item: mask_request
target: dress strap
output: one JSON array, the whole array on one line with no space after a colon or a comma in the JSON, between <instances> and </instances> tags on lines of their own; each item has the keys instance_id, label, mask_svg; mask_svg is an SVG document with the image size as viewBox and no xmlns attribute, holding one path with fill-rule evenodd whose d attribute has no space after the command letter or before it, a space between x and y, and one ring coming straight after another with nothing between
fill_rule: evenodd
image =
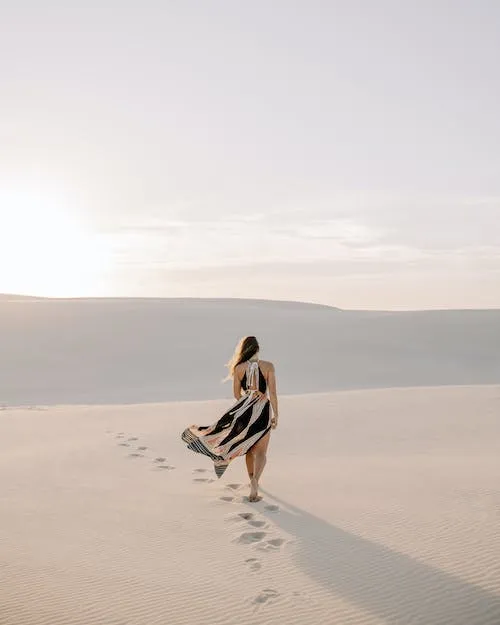
<instances>
[{"instance_id":1,"label":"dress strap","mask_svg":"<svg viewBox=\"0 0 500 625\"><path fill-rule=\"evenodd\" d=\"M259 366L258 361L249 361L247 365L247 391L255 390L259 390Z\"/></svg>"}]
</instances>

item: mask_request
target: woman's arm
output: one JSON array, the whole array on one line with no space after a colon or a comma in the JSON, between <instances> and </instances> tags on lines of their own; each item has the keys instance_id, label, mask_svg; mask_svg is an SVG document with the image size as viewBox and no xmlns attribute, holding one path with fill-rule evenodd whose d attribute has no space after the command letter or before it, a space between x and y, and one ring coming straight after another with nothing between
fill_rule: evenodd
<instances>
[{"instance_id":1,"label":"woman's arm","mask_svg":"<svg viewBox=\"0 0 500 625\"><path fill-rule=\"evenodd\" d=\"M241 398L241 381L239 378L238 373L235 369L233 377L233 392L235 399L239 401Z\"/></svg>"},{"instance_id":2,"label":"woman's arm","mask_svg":"<svg viewBox=\"0 0 500 625\"><path fill-rule=\"evenodd\" d=\"M278 422L278 403L276 385L276 378L274 364L270 363L268 378L268 384L270 400L271 405L273 413L272 425L273 429L277 426Z\"/></svg>"}]
</instances>

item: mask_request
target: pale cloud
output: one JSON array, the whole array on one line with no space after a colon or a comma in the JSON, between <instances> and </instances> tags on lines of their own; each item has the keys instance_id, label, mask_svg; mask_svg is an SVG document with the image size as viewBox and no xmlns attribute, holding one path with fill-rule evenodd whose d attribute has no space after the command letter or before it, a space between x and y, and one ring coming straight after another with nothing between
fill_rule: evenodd
<instances>
[{"instance_id":1,"label":"pale cloud","mask_svg":"<svg viewBox=\"0 0 500 625\"><path fill-rule=\"evenodd\" d=\"M113 239L122 263L184 268L271 264L276 263L341 261L355 265L360 260L382 260L393 264L410 263L476 262L496 266L500 245L500 230L497 226L497 216L500 210L500 198L424 196L418 197L384 193L341 194L332 200L332 208L311 206L293 211L272 210L268 213L253 211L238 213L229 211L207 218L206 211L191 209L188 219L181 219L181 212L173 219L162 218L161 211L139 219L130 220L114 230Z\"/></svg>"},{"instance_id":2,"label":"pale cloud","mask_svg":"<svg viewBox=\"0 0 500 625\"><path fill-rule=\"evenodd\" d=\"M296 238L305 240L309 239L324 240L329 240L333 242L337 242L344 245L361 247L374 245L382 237L382 231L367 227L365 224L349 219L311 219L308 221L288 226L283 226L280 231Z\"/></svg>"},{"instance_id":3,"label":"pale cloud","mask_svg":"<svg viewBox=\"0 0 500 625\"><path fill-rule=\"evenodd\" d=\"M279 263L344 261L354 263L360 260L374 260L385 259L391 262L407 262L425 256L421 250L397 244L390 245L383 242L378 235L361 226L343 221L315 222L298 227L271 226L268 222L229 219L219 221L164 224L158 228L148 228L114 234L114 244L122 263L169 267L178 269L246 265L250 266Z\"/></svg>"}]
</instances>

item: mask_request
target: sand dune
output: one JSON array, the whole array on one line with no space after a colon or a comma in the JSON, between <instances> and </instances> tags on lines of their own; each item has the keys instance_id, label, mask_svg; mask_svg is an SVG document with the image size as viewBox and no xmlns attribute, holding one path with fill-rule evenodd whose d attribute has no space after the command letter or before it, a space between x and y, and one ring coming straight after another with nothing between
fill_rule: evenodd
<instances>
[{"instance_id":1,"label":"sand dune","mask_svg":"<svg viewBox=\"0 0 500 625\"><path fill-rule=\"evenodd\" d=\"M233 300L55 300L0 298L0 519L0 625L236 625L500 625L500 537L498 517L500 502L500 356L500 311L458 311L419 313L363 313L303 304ZM220 385L229 351L240 334L255 333L262 339L264 355L276 361L280 394L280 428L273 432L261 503L248 504L244 461L236 461L218 482L208 459L189 452L178 436L186 424L213 422L230 404L230 387Z\"/></svg>"},{"instance_id":2,"label":"sand dune","mask_svg":"<svg viewBox=\"0 0 500 625\"><path fill-rule=\"evenodd\" d=\"M474 387L355 391L282 398L282 422L272 441L262 503L247 504L244 462L234 462L221 481L216 481L208 460L186 451L178 436L186 422L210 420L228 405L226 400L137 406L51 407L44 410L11 409L0 412L0 500L2 560L0 567L0 622L4 625L197 625L312 624L389 625L496 625L500 622L500 536L498 529L499 491L500 387Z\"/></svg>"},{"instance_id":3,"label":"sand dune","mask_svg":"<svg viewBox=\"0 0 500 625\"><path fill-rule=\"evenodd\" d=\"M137 403L230 397L231 389L219 383L225 374L224 365L234 344L242 334L256 334L262 340L264 357L274 360L279 368L280 391L287 394L321 392L343 389L498 383L500 379L500 311L440 311L405 313L341 311L331 307L296 303L243 300L149 299L98 299L54 300L7 296L0 300L0 343L2 347L0 366L0 405Z\"/></svg>"}]
</instances>

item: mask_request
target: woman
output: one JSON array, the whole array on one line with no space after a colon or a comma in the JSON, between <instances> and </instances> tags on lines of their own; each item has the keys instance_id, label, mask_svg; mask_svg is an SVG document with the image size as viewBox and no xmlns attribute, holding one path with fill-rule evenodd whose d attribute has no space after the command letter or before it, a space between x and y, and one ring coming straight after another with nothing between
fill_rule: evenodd
<instances>
[{"instance_id":1,"label":"woman","mask_svg":"<svg viewBox=\"0 0 500 625\"><path fill-rule=\"evenodd\" d=\"M186 442L189 449L208 456L214 461L214 468L218 479L222 476L230 462L238 456L245 455L247 469L250 480L250 488L249 501L255 502L261 499L258 494L259 481L266 463L266 454L270 436L270 429L276 429L278 422L278 408L274 364L259 360L259 343L253 335L241 339L228 366L229 372L227 380L233 378L233 388L236 404L211 426L191 426L182 433L182 439Z\"/></svg>"}]
</instances>

